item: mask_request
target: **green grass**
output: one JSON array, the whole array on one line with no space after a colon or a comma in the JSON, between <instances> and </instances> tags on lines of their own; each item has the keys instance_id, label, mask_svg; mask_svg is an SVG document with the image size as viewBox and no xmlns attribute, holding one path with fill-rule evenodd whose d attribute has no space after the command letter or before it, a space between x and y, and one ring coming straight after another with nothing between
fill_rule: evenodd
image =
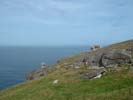
<instances>
[{"instance_id":1,"label":"green grass","mask_svg":"<svg viewBox=\"0 0 133 100\"><path fill-rule=\"evenodd\" d=\"M123 70L119 72L111 72L107 74L100 79L95 79L91 80L85 79L81 79L79 76L80 73L86 72L86 70L82 69L75 70L71 70L67 71L62 69L63 70L57 70L54 72L48 75L47 77L38 79L21 84L5 90L0 92L0 100L133 100L133 73L129 73L128 70ZM51 83L56 79L60 80L59 81L59 83L55 85Z\"/></svg>"},{"instance_id":2,"label":"green grass","mask_svg":"<svg viewBox=\"0 0 133 100\"><path fill-rule=\"evenodd\" d=\"M133 40L130 40L126 41L118 43L113 44L102 48L92 52L89 52L89 49L88 52L83 52L79 54L77 54L73 56L68 57L61 59L59 64L62 66L65 66L62 64L67 63L73 63L79 59L84 59L82 58L86 57L87 54L87 56L91 55L89 56L95 55L102 52L104 53L112 50L121 50L126 49L124 50L131 48L133 48ZM132 54L133 56L133 51Z\"/></svg>"},{"instance_id":3,"label":"green grass","mask_svg":"<svg viewBox=\"0 0 133 100\"><path fill-rule=\"evenodd\" d=\"M87 55L94 55L101 52L104 52L115 49L126 49L131 48L131 45L133 45L133 40L129 40L131 41L127 41L109 46L104 48L99 49L98 51L81 53L77 55L62 59L59 62L56 66L60 65L60 69L53 68L49 69L50 73L45 77L40 78L35 80L26 82L22 84L18 85L2 91L0 91L0 100L133 100L133 72L129 70L128 65L123 64L122 67L122 71L120 67L119 71L111 71L99 79L95 79L91 80L87 79L83 79L78 76L82 73L84 73L89 71L91 70L88 70L83 67L80 69L70 70L66 70L62 67L67 66L72 64L76 61L80 59L82 59ZM56 79L59 80L59 83L55 85L51 83ZM132 56L133 58L133 53Z\"/></svg>"}]
</instances>

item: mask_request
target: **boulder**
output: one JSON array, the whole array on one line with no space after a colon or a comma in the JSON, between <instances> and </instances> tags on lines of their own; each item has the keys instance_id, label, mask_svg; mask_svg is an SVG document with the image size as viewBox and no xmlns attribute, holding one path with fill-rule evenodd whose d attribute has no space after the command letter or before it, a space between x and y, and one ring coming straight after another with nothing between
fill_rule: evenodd
<instances>
[{"instance_id":1,"label":"boulder","mask_svg":"<svg viewBox=\"0 0 133 100\"><path fill-rule=\"evenodd\" d=\"M124 50L114 50L109 52L105 54L104 53L101 59L101 65L105 67L109 67L110 65L119 64L126 64L124 63L131 64L132 63L131 58L131 57L130 53Z\"/></svg>"},{"instance_id":2,"label":"boulder","mask_svg":"<svg viewBox=\"0 0 133 100\"><path fill-rule=\"evenodd\" d=\"M106 72L105 69L99 69L97 70L83 74L81 74L81 78L91 79L98 78L99 78Z\"/></svg>"},{"instance_id":3,"label":"boulder","mask_svg":"<svg viewBox=\"0 0 133 100\"><path fill-rule=\"evenodd\" d=\"M27 80L31 80L42 77L42 76L46 76L48 73L48 72L47 68L41 68L37 70L34 70L28 74L26 78Z\"/></svg>"},{"instance_id":4,"label":"boulder","mask_svg":"<svg viewBox=\"0 0 133 100\"><path fill-rule=\"evenodd\" d=\"M99 45L94 45L90 47L91 51L95 51L101 48L101 46Z\"/></svg>"},{"instance_id":5,"label":"boulder","mask_svg":"<svg viewBox=\"0 0 133 100\"><path fill-rule=\"evenodd\" d=\"M95 79L103 77L102 76L102 74L100 74L95 77L93 78Z\"/></svg>"},{"instance_id":6,"label":"boulder","mask_svg":"<svg viewBox=\"0 0 133 100\"><path fill-rule=\"evenodd\" d=\"M55 80L54 79L53 84L58 84L59 80Z\"/></svg>"},{"instance_id":7,"label":"boulder","mask_svg":"<svg viewBox=\"0 0 133 100\"><path fill-rule=\"evenodd\" d=\"M95 66L99 66L100 67L101 66L100 61L103 53L97 53L94 55L90 55L86 56L83 60L83 63L88 64L92 67Z\"/></svg>"},{"instance_id":8,"label":"boulder","mask_svg":"<svg viewBox=\"0 0 133 100\"><path fill-rule=\"evenodd\" d=\"M109 67L113 65L127 63L127 64L131 64L132 62L131 56L131 52L130 52L126 50L109 50L111 51L102 52L98 52L93 55L89 55L84 58L82 62L86 64L89 64L92 68L93 66L104 67Z\"/></svg>"}]
</instances>

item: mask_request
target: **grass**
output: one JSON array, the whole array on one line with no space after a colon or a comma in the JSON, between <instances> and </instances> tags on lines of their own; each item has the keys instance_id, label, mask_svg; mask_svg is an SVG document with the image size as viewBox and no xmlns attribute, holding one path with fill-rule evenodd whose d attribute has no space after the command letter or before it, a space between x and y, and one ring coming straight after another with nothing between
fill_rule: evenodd
<instances>
[{"instance_id":1,"label":"grass","mask_svg":"<svg viewBox=\"0 0 133 100\"><path fill-rule=\"evenodd\" d=\"M61 67L57 69L51 68L50 70L50 74L49 74L45 77L26 82L15 86L2 91L0 91L0 100L133 100L133 72L129 70L128 65L123 64L122 66L123 68L118 71L111 71L99 79L91 79L93 80L79 78L79 75L86 72L91 71L82 67L81 69L77 69L73 70L74 69L67 70L63 69L64 66L68 66L69 65L74 64L74 62L84 58L87 55L94 55L101 52L105 52L114 49L126 49L130 48L133 44L133 40L129 40L131 41L128 41L112 45L111 46L99 49L98 51L81 53L77 55L62 59L59 62L56 66L60 66ZM53 84L54 79L55 80L59 80L59 84ZM133 58L133 53L132 56Z\"/></svg>"},{"instance_id":2,"label":"grass","mask_svg":"<svg viewBox=\"0 0 133 100\"><path fill-rule=\"evenodd\" d=\"M73 56L67 57L63 59L61 59L59 64L60 64L62 67L64 63L75 63L73 62L80 60L78 59L82 59L86 57L86 54L88 57L88 55L92 56L98 54L102 52L105 53L112 50L121 50L126 49L124 50L131 48L132 50L133 46L133 39L131 40L125 41L120 43L116 43L102 48L92 52L87 51L89 52L83 52L79 54Z\"/></svg>"},{"instance_id":3,"label":"grass","mask_svg":"<svg viewBox=\"0 0 133 100\"><path fill-rule=\"evenodd\" d=\"M78 76L81 72L82 73L87 71L83 69L80 69L76 70L68 70L70 71L62 70L58 70L48 75L47 77L38 79L21 84L5 90L0 92L0 100L133 100L133 74L128 72L128 70L126 70L118 72L111 72L107 74L100 79L96 79L90 80L86 79L82 79ZM55 85L51 83L58 78L59 82L59 83Z\"/></svg>"}]
</instances>

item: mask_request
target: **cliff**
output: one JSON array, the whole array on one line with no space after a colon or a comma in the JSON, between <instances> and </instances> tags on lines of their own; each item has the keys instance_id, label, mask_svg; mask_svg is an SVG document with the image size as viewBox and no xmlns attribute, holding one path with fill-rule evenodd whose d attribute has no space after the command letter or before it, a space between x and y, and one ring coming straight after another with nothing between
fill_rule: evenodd
<instances>
[{"instance_id":1,"label":"cliff","mask_svg":"<svg viewBox=\"0 0 133 100\"><path fill-rule=\"evenodd\" d=\"M128 40L130 41L127 41L111 45L106 47L100 48L96 50L82 53L81 54L69 57L59 60L55 66L51 68L41 68L37 70L35 70L28 74L27 79L27 80L31 80L40 77L45 76L49 73L51 73L51 70L54 69L54 70L63 69L69 70L74 69L84 68L89 69L101 69L101 68L105 70L112 67L121 66L123 64L129 64L127 65L132 66L133 62L132 60L133 54L133 40Z\"/></svg>"},{"instance_id":2,"label":"cliff","mask_svg":"<svg viewBox=\"0 0 133 100\"><path fill-rule=\"evenodd\" d=\"M65 58L58 61L56 65L46 68L41 68L37 70L35 70L28 74L27 79L31 81L26 82L10 88L3 91L0 91L0 100L133 100L133 66L132 68L133 60L133 40L128 40L130 41L127 41L115 44L102 48L100 48L94 51L81 53L81 54Z\"/></svg>"}]
</instances>

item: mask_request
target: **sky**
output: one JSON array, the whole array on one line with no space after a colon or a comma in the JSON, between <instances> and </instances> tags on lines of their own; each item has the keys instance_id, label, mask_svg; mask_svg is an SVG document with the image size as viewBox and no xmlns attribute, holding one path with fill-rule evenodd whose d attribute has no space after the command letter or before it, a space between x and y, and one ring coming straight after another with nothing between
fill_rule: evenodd
<instances>
[{"instance_id":1,"label":"sky","mask_svg":"<svg viewBox=\"0 0 133 100\"><path fill-rule=\"evenodd\" d=\"M101 44L101 45L114 43L131 39L133 39L133 0L0 0L0 46L54 46L59 45L63 46L68 45L82 45Z\"/></svg>"}]
</instances>

